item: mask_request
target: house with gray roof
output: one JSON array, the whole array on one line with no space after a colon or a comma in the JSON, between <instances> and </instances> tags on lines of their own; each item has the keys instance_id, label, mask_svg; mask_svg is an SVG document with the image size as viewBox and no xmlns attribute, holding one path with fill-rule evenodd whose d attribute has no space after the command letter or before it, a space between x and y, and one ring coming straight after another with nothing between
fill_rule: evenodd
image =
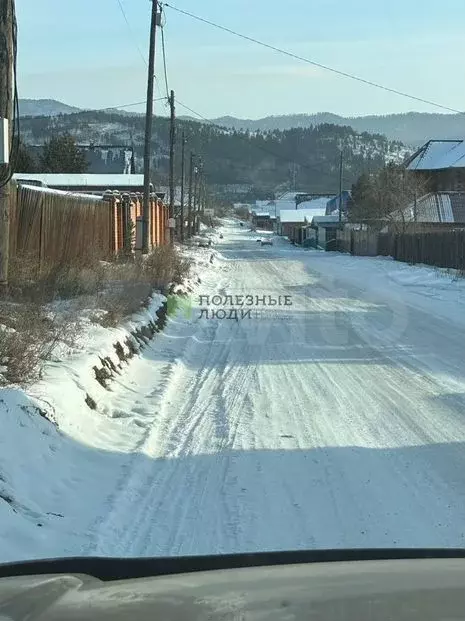
<instances>
[{"instance_id":1,"label":"house with gray roof","mask_svg":"<svg viewBox=\"0 0 465 621\"><path fill-rule=\"evenodd\" d=\"M406 169L424 182L427 189L431 192L465 191L465 139L455 140L430 140L409 158L405 162Z\"/></svg>"}]
</instances>

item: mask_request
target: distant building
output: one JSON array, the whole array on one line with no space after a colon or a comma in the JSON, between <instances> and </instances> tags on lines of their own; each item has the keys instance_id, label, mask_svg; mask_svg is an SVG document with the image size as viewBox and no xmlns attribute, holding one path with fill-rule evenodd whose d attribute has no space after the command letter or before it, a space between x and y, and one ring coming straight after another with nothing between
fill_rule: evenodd
<instances>
[{"instance_id":1,"label":"distant building","mask_svg":"<svg viewBox=\"0 0 465 621\"><path fill-rule=\"evenodd\" d=\"M252 210L251 217L252 222L252 226L257 229L264 230L273 230L274 214L272 219L271 215L268 211L258 210Z\"/></svg>"},{"instance_id":2,"label":"distant building","mask_svg":"<svg viewBox=\"0 0 465 621\"><path fill-rule=\"evenodd\" d=\"M88 164L88 168L86 172L90 174L135 174L135 166L134 151L133 147L122 145L105 145L83 144L76 145L85 152ZM28 150L38 160L42 154L44 145L28 145Z\"/></svg>"},{"instance_id":3,"label":"distant building","mask_svg":"<svg viewBox=\"0 0 465 621\"><path fill-rule=\"evenodd\" d=\"M343 191L341 195L337 195L329 200L326 207L326 215L331 215L339 212L339 208L341 207L341 212L346 215L348 214L353 204L352 195L350 191Z\"/></svg>"},{"instance_id":4,"label":"distant building","mask_svg":"<svg viewBox=\"0 0 465 621\"><path fill-rule=\"evenodd\" d=\"M332 215L327 215L317 216L312 219L311 228L316 232L315 245L318 247L328 251L337 250L337 232L341 225L339 219L339 214L334 214ZM346 221L344 217L342 221Z\"/></svg>"},{"instance_id":5,"label":"distant building","mask_svg":"<svg viewBox=\"0 0 465 621\"><path fill-rule=\"evenodd\" d=\"M298 209L303 203L307 203L310 201L314 201L319 198L321 203L325 202L326 204L330 200L335 197L335 194L308 193L304 194L305 193L301 193L296 196L295 200Z\"/></svg>"},{"instance_id":6,"label":"distant building","mask_svg":"<svg viewBox=\"0 0 465 621\"><path fill-rule=\"evenodd\" d=\"M455 191L465 191L465 140L430 140L409 158L405 162L406 169L411 172L424 182L428 190L432 192Z\"/></svg>"},{"instance_id":7,"label":"distant building","mask_svg":"<svg viewBox=\"0 0 465 621\"><path fill-rule=\"evenodd\" d=\"M319 205L312 205L312 201L308 201L308 208L296 209L282 209L279 213L277 225L277 230L278 234L288 237L291 241L295 241L297 243L301 243L301 236L299 232L305 226L310 223L315 216L324 215L326 210L326 205L323 206Z\"/></svg>"}]
</instances>

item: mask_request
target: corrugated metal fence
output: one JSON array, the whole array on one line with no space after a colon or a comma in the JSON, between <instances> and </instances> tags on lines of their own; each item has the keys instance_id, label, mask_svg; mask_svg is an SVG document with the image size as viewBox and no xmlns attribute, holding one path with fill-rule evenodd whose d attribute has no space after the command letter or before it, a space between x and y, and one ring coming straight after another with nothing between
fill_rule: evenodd
<instances>
[{"instance_id":1,"label":"corrugated metal fence","mask_svg":"<svg viewBox=\"0 0 465 621\"><path fill-rule=\"evenodd\" d=\"M345 229L338 232L338 250L360 256L390 256L396 260L413 264L420 263L446 268L465 270L465 225L443 225L436 225L428 230L428 227L422 227L416 231L412 229L405 232L389 232L381 233L370 230L355 230Z\"/></svg>"},{"instance_id":2,"label":"corrugated metal fence","mask_svg":"<svg viewBox=\"0 0 465 621\"><path fill-rule=\"evenodd\" d=\"M13 184L10 195L10 256L15 257L27 256L36 258L39 266L44 263L53 264L67 263L86 258L108 259L120 252L126 244L128 250L133 251L135 247L135 227L131 227L131 234L129 240L124 233L131 220L135 226L137 218L141 215L142 196L136 194L123 197L113 195L105 198L48 190L44 188ZM153 199L151 206L151 215L150 246L164 245L166 241L165 229L168 217L167 208L160 200Z\"/></svg>"}]
</instances>

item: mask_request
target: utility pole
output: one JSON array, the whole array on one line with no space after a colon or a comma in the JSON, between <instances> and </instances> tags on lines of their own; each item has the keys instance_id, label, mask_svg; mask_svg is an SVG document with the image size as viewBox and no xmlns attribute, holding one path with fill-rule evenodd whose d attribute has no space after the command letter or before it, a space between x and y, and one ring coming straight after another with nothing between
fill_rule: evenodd
<instances>
[{"instance_id":1,"label":"utility pole","mask_svg":"<svg viewBox=\"0 0 465 621\"><path fill-rule=\"evenodd\" d=\"M169 216L172 220L174 217L174 209L175 195L174 176L175 154L175 98L174 91L171 90L169 102L170 104L170 185L170 193ZM170 228L170 243L173 244L174 240L174 228Z\"/></svg>"},{"instance_id":2,"label":"utility pole","mask_svg":"<svg viewBox=\"0 0 465 621\"><path fill-rule=\"evenodd\" d=\"M196 207L195 211L196 215L196 232L199 233L200 231L200 226L201 204L201 198L203 178L203 163L200 157L199 160L199 164L196 170L197 173L195 178L196 182L196 189L195 193L196 197Z\"/></svg>"},{"instance_id":3,"label":"utility pole","mask_svg":"<svg viewBox=\"0 0 465 621\"><path fill-rule=\"evenodd\" d=\"M188 211L188 238L190 238L192 234L192 218L193 196L193 185L194 165L195 155L192 151L190 154L190 160L189 183L189 188Z\"/></svg>"},{"instance_id":4,"label":"utility pole","mask_svg":"<svg viewBox=\"0 0 465 621\"><path fill-rule=\"evenodd\" d=\"M339 182L339 222L341 225L342 221L342 203L343 181L343 152L341 148L340 157L340 161Z\"/></svg>"},{"instance_id":5,"label":"utility pole","mask_svg":"<svg viewBox=\"0 0 465 621\"><path fill-rule=\"evenodd\" d=\"M184 196L185 174L185 146L187 141L185 137L185 133L183 130L182 137L182 144L181 167L181 203L180 216L181 221L180 230L180 239L182 243L184 240Z\"/></svg>"},{"instance_id":6,"label":"utility pole","mask_svg":"<svg viewBox=\"0 0 465 621\"><path fill-rule=\"evenodd\" d=\"M151 148L153 117L154 74L155 68L155 56L156 28L159 23L158 0L152 0L152 6L149 50L148 69L147 92L145 134L144 157L144 194L142 216L142 251L145 255L149 250L150 207L151 197L150 198L151 166Z\"/></svg>"},{"instance_id":7,"label":"utility pole","mask_svg":"<svg viewBox=\"0 0 465 621\"><path fill-rule=\"evenodd\" d=\"M12 139L13 96L14 60L13 30L15 26L15 9L14 0L0 0L0 117L7 120L8 128L4 123L4 131L8 132L4 140L4 159L5 163L0 165L0 289L0 293L5 293L8 287L9 247L10 213L10 202L11 182L6 180L10 177L11 171L10 167L15 163L9 161Z\"/></svg>"},{"instance_id":8,"label":"utility pole","mask_svg":"<svg viewBox=\"0 0 465 621\"><path fill-rule=\"evenodd\" d=\"M194 169L194 180L193 203L193 228L194 234L198 234L198 212L197 214L198 206L198 193L199 171L199 166L195 164Z\"/></svg>"}]
</instances>

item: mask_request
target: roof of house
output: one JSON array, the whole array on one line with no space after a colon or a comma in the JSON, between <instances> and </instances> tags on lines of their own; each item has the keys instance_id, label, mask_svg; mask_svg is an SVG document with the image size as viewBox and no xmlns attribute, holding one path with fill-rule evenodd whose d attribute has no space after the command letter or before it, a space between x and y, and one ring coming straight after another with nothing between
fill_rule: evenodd
<instances>
[{"instance_id":1,"label":"roof of house","mask_svg":"<svg viewBox=\"0 0 465 621\"><path fill-rule=\"evenodd\" d=\"M295 211L296 206L295 199L294 201L286 200L278 200L274 202L275 206L277 215L281 210L285 210L294 209Z\"/></svg>"},{"instance_id":2,"label":"roof of house","mask_svg":"<svg viewBox=\"0 0 465 621\"><path fill-rule=\"evenodd\" d=\"M332 197L333 196L322 196L324 197L319 197L303 202L298 205L298 209L317 209L322 211L321 215L325 215L327 204Z\"/></svg>"},{"instance_id":3,"label":"roof of house","mask_svg":"<svg viewBox=\"0 0 465 621\"><path fill-rule=\"evenodd\" d=\"M454 223L465 223L465 192L440 192L436 193L429 193L417 200L416 211L416 221L421 222L433 222ZM395 219L399 219L404 218L408 221L414 221L415 218L413 202L405 211L403 217L401 212L394 214Z\"/></svg>"},{"instance_id":4,"label":"roof of house","mask_svg":"<svg viewBox=\"0 0 465 621\"><path fill-rule=\"evenodd\" d=\"M48 186L73 187L84 187L82 186L95 187L113 188L124 187L143 187L143 174L73 174L51 173L17 173L12 177L16 180L28 180L39 181Z\"/></svg>"},{"instance_id":5,"label":"roof of house","mask_svg":"<svg viewBox=\"0 0 465 621\"><path fill-rule=\"evenodd\" d=\"M339 214L335 215L319 215L314 217L312 221L313 226L314 225L323 226L326 224L330 224L339 223ZM345 220L344 216L341 220Z\"/></svg>"},{"instance_id":6,"label":"roof of house","mask_svg":"<svg viewBox=\"0 0 465 621\"><path fill-rule=\"evenodd\" d=\"M282 223L290 223L303 224L306 222L310 222L315 216L324 215L325 210L319 209L302 209L286 210L288 209L279 211L279 218Z\"/></svg>"},{"instance_id":7,"label":"roof of house","mask_svg":"<svg viewBox=\"0 0 465 621\"><path fill-rule=\"evenodd\" d=\"M450 168L465 168L465 140L430 140L406 161L406 166L408 170L438 170Z\"/></svg>"}]
</instances>

